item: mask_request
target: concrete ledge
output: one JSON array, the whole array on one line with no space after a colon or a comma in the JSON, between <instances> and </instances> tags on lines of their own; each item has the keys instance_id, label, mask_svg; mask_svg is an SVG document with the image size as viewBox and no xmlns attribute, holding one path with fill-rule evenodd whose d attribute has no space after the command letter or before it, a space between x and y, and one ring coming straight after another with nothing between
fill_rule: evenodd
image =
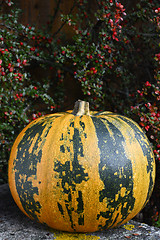
<instances>
[{"instance_id":1,"label":"concrete ledge","mask_svg":"<svg viewBox=\"0 0 160 240\"><path fill-rule=\"evenodd\" d=\"M160 229L158 228L152 227L145 224L141 223L131 220L126 224L118 228L104 231L103 232L99 232L87 234L74 234L55 231L44 226L38 223L34 222L24 215L19 209L14 202L9 190L8 184L0 185L0 240L43 240L47 239L54 240L52 239L59 240L99 240L97 239L104 240L115 240L113 239L119 240L123 239L138 240L136 239L143 240L160 240Z\"/></svg>"}]
</instances>

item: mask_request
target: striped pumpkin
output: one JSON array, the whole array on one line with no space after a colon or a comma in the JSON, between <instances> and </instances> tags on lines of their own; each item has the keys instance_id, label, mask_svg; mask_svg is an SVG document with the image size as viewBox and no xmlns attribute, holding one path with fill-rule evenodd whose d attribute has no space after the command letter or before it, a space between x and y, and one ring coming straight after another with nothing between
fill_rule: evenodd
<instances>
[{"instance_id":1,"label":"striped pumpkin","mask_svg":"<svg viewBox=\"0 0 160 240\"><path fill-rule=\"evenodd\" d=\"M133 121L127 117L109 112L89 112L89 103L82 101L77 101L73 112L69 111L64 113L51 114L37 119L30 123L18 136L12 148L9 163L9 184L11 192L15 201L21 210L29 217L47 225L55 229L73 232L90 232L102 230L115 227L125 223L136 215L146 204L152 192L155 179L155 164L153 152L146 136L139 126Z\"/></svg>"}]
</instances>

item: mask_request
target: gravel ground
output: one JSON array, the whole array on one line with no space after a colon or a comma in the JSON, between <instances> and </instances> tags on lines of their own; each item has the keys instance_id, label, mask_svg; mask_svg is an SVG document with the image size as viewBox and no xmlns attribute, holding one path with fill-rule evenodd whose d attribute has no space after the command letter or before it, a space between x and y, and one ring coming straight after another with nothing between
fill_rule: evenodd
<instances>
[{"instance_id":1,"label":"gravel ground","mask_svg":"<svg viewBox=\"0 0 160 240\"><path fill-rule=\"evenodd\" d=\"M76 234L55 231L48 228L42 225L31 220L22 213L16 205L10 193L9 189L8 184L0 185L0 240L43 240L47 239L54 240L87 240L119 240L123 239L123 240L127 239L134 240L160 240L160 228L151 227L146 224L141 223L131 220L126 224L118 228L104 231L103 232L99 232L87 234L82 234L74 233Z\"/></svg>"}]
</instances>

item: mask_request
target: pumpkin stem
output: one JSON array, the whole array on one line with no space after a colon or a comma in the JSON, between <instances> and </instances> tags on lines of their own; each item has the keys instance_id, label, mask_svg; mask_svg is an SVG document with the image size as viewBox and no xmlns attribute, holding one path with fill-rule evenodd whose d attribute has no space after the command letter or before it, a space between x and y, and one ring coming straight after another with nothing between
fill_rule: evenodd
<instances>
[{"instance_id":1,"label":"pumpkin stem","mask_svg":"<svg viewBox=\"0 0 160 240\"><path fill-rule=\"evenodd\" d=\"M89 102L81 101L83 100L79 100L75 102L75 104L72 114L76 116L86 115L90 115L89 110Z\"/></svg>"}]
</instances>

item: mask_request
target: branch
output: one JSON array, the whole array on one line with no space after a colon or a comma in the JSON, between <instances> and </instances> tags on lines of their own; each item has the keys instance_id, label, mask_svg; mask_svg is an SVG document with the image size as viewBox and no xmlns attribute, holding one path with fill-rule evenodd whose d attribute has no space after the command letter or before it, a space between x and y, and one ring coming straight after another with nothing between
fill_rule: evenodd
<instances>
[{"instance_id":1,"label":"branch","mask_svg":"<svg viewBox=\"0 0 160 240\"><path fill-rule=\"evenodd\" d=\"M47 63L52 66L56 66L55 65L67 72L68 72L73 75L74 73L74 71L67 67L62 64L53 62L46 59L39 58L39 57L32 56L30 57L32 60L36 60L38 62L43 63L41 64Z\"/></svg>"},{"instance_id":2,"label":"branch","mask_svg":"<svg viewBox=\"0 0 160 240\"><path fill-rule=\"evenodd\" d=\"M2 26L10 30L12 30L12 28L3 23L0 23L0 26Z\"/></svg>"},{"instance_id":3,"label":"branch","mask_svg":"<svg viewBox=\"0 0 160 240\"><path fill-rule=\"evenodd\" d=\"M53 9L55 10L53 16L50 16L50 19L48 27L49 31L53 30L52 29L52 27L56 19L57 14L60 8L60 3L61 5L62 0L58 0L57 6Z\"/></svg>"},{"instance_id":4,"label":"branch","mask_svg":"<svg viewBox=\"0 0 160 240\"><path fill-rule=\"evenodd\" d=\"M138 35L150 37L154 37L155 36L159 37L159 36L158 32L157 34L149 33L138 33Z\"/></svg>"},{"instance_id":5,"label":"branch","mask_svg":"<svg viewBox=\"0 0 160 240\"><path fill-rule=\"evenodd\" d=\"M54 38L56 34L57 35L61 30L67 22L67 21L68 20L64 21L57 31L53 34L53 36ZM76 5L75 4L75 0L73 4L73 5L70 10L68 14L68 15L71 14Z\"/></svg>"},{"instance_id":6,"label":"branch","mask_svg":"<svg viewBox=\"0 0 160 240\"><path fill-rule=\"evenodd\" d=\"M62 1L63 0L59 0L56 7L54 14L52 17L52 23L53 23L59 10L60 5Z\"/></svg>"}]
</instances>

